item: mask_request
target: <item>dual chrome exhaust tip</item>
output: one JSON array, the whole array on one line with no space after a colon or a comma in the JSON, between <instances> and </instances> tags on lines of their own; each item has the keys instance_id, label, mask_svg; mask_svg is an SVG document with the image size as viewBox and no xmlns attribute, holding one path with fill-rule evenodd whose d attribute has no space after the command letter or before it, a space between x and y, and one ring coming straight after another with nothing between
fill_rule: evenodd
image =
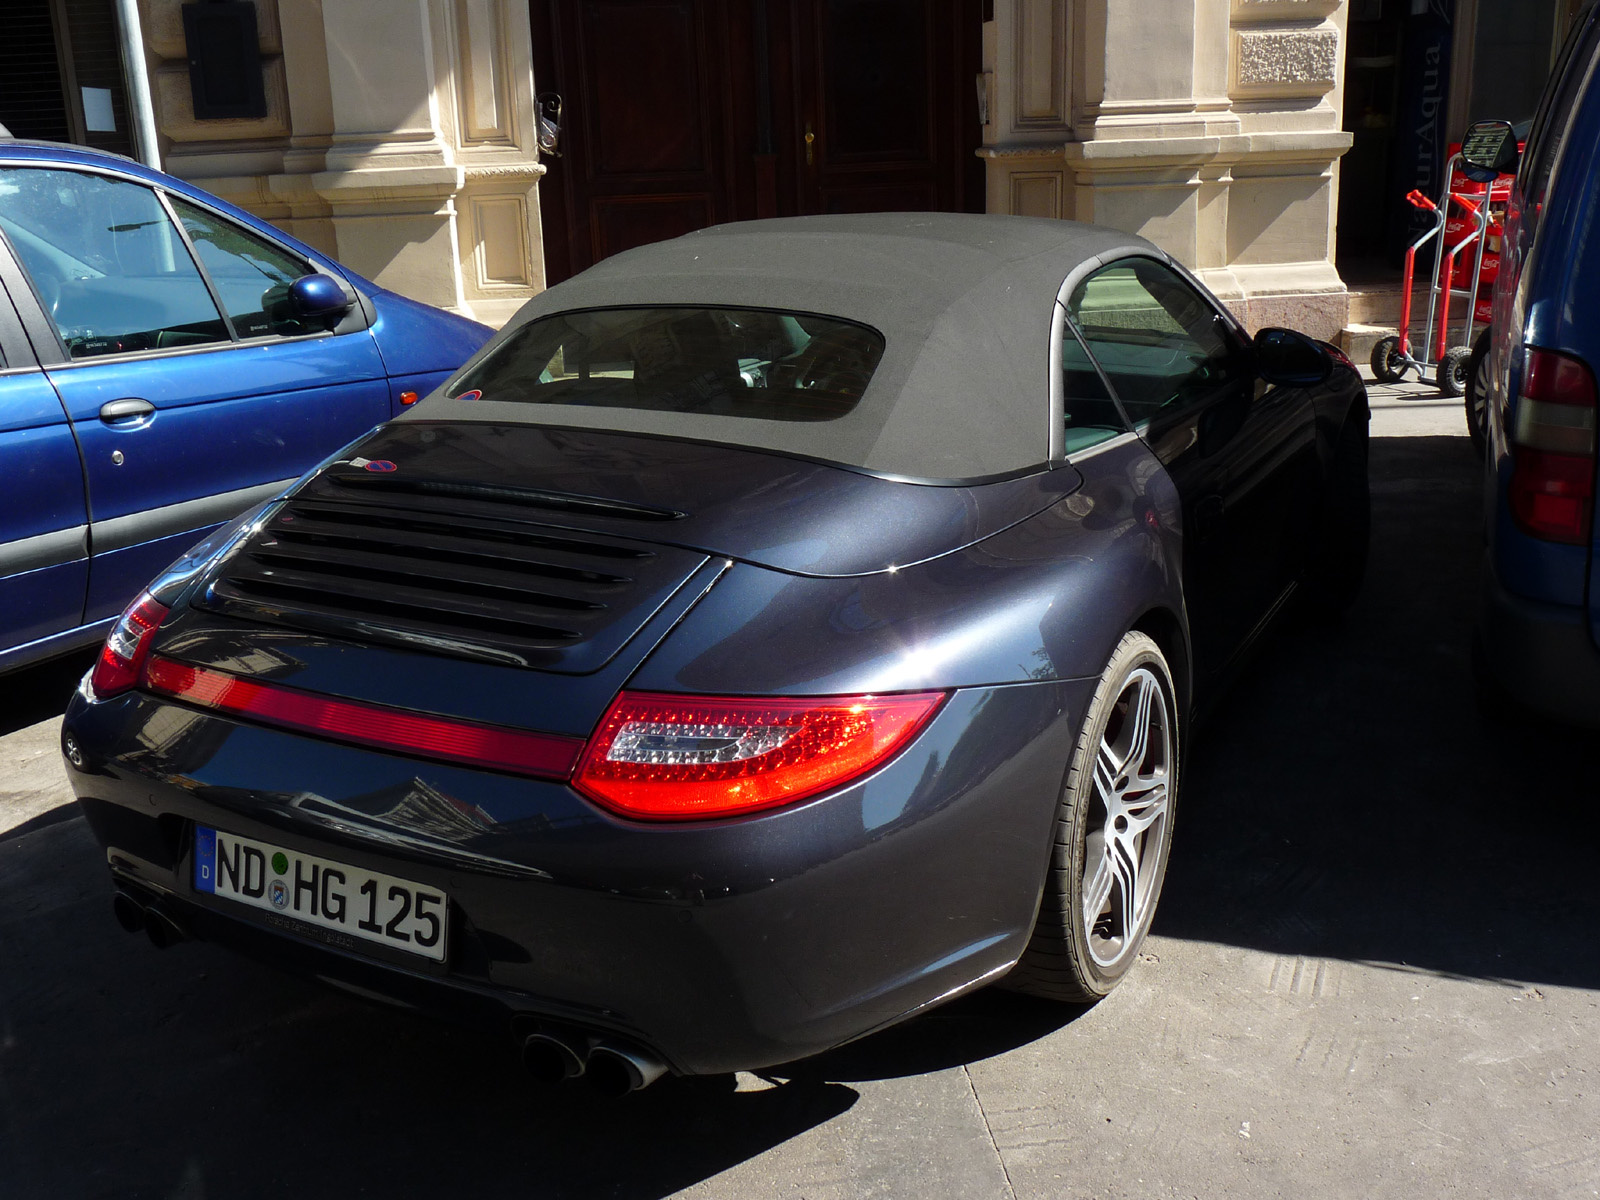
<instances>
[{"instance_id":1,"label":"dual chrome exhaust tip","mask_svg":"<svg viewBox=\"0 0 1600 1200\"><path fill-rule=\"evenodd\" d=\"M666 1064L645 1051L604 1037L590 1037L579 1032L544 1027L523 1038L521 1053L524 1066L537 1082L552 1085L580 1079L601 1096L619 1098L648 1086L667 1072Z\"/></svg>"}]
</instances>

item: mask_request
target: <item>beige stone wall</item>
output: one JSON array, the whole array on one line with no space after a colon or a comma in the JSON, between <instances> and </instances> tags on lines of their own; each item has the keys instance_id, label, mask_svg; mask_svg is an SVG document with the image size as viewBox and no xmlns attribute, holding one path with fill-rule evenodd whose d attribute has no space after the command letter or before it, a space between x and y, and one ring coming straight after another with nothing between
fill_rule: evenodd
<instances>
[{"instance_id":1,"label":"beige stone wall","mask_svg":"<svg viewBox=\"0 0 1600 1200\"><path fill-rule=\"evenodd\" d=\"M991 100L982 153L988 165L988 210L1091 221L1147 236L1193 269L1252 327L1285 322L1329 338L1345 324L1347 292L1332 262L1338 160L1351 141L1340 129L1345 7L1341 0L1002 0L995 0L995 19L985 31L986 70Z\"/></svg>"},{"instance_id":2,"label":"beige stone wall","mask_svg":"<svg viewBox=\"0 0 1600 1200\"><path fill-rule=\"evenodd\" d=\"M535 148L528 12L525 0L256 0L268 112L262 120L197 121L192 110L180 0L141 0L164 167L267 219L395 291L499 325L544 285L537 185L543 171Z\"/></svg>"}]
</instances>

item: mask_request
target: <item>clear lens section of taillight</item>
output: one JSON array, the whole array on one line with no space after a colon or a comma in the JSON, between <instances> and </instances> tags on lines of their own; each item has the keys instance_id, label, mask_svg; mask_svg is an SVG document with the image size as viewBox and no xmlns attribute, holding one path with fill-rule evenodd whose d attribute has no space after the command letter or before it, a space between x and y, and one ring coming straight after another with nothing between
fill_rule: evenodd
<instances>
[{"instance_id":1,"label":"clear lens section of taillight","mask_svg":"<svg viewBox=\"0 0 1600 1200\"><path fill-rule=\"evenodd\" d=\"M839 786L881 765L911 741L938 709L946 693L773 699L702 697L623 692L613 704L588 743L574 777L574 787L598 803L625 816L663 821L738 815L788 804Z\"/></svg>"},{"instance_id":2,"label":"clear lens section of taillight","mask_svg":"<svg viewBox=\"0 0 1600 1200\"><path fill-rule=\"evenodd\" d=\"M1586 544L1590 537L1594 500L1597 422L1600 412L1594 375L1585 363L1569 356L1528 347L1512 435L1514 466L1509 485L1509 507L1519 529L1542 540L1571 544Z\"/></svg>"},{"instance_id":3,"label":"clear lens section of taillight","mask_svg":"<svg viewBox=\"0 0 1600 1200\"><path fill-rule=\"evenodd\" d=\"M97 697L106 698L130 690L137 684L155 632L170 610L147 593L141 593L123 613L109 635L91 675L91 685Z\"/></svg>"}]
</instances>

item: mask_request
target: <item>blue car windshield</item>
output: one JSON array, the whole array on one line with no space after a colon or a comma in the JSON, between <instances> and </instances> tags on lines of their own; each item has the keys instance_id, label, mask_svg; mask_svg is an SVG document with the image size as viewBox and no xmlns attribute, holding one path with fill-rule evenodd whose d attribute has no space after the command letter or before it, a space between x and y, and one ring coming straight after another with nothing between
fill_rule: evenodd
<instances>
[{"instance_id":1,"label":"blue car windshield","mask_svg":"<svg viewBox=\"0 0 1600 1200\"><path fill-rule=\"evenodd\" d=\"M455 383L453 394L494 401L616 408L796 422L830 421L849 413L861 399L885 349L882 336L863 326L833 318L791 312L700 307L649 307L565 312L528 323Z\"/></svg>"}]
</instances>

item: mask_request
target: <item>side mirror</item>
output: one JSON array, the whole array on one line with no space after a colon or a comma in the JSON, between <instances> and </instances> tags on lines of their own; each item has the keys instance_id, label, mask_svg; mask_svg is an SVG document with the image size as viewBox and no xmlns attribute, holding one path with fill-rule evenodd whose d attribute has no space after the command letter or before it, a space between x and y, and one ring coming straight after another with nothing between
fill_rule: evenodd
<instances>
[{"instance_id":1,"label":"side mirror","mask_svg":"<svg viewBox=\"0 0 1600 1200\"><path fill-rule=\"evenodd\" d=\"M289 285L287 297L289 309L297 319L305 323L333 328L354 305L354 301L347 293L343 284L326 274L310 274L296 279Z\"/></svg>"},{"instance_id":2,"label":"side mirror","mask_svg":"<svg viewBox=\"0 0 1600 1200\"><path fill-rule=\"evenodd\" d=\"M1326 381L1331 376L1334 365L1333 360L1317 341L1295 331L1282 328L1268 328L1260 331L1254 339L1257 373L1268 383L1275 386L1298 387L1312 387Z\"/></svg>"},{"instance_id":3,"label":"side mirror","mask_svg":"<svg viewBox=\"0 0 1600 1200\"><path fill-rule=\"evenodd\" d=\"M1519 152L1517 138L1512 125L1504 121L1485 121L1471 126L1463 139L1461 156L1475 182L1490 182L1496 176L1514 172L1518 166Z\"/></svg>"}]
</instances>

